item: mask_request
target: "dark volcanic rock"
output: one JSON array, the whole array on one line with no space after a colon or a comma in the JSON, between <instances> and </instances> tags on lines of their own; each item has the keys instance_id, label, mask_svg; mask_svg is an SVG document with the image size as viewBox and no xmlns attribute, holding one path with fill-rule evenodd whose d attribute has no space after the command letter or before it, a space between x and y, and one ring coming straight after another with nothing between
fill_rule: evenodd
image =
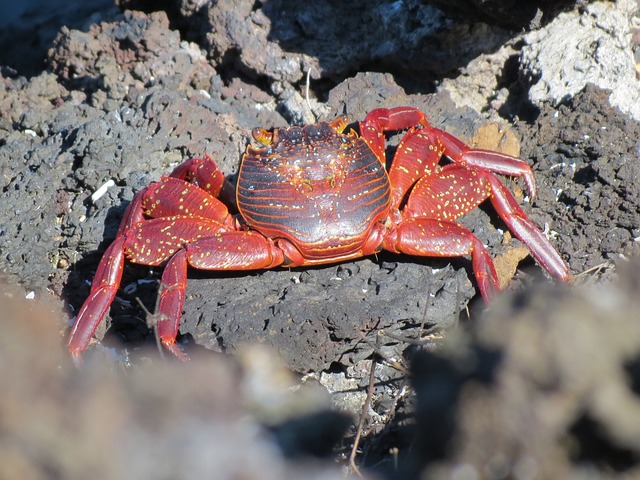
<instances>
[{"instance_id":1,"label":"dark volcanic rock","mask_svg":"<svg viewBox=\"0 0 640 480\"><path fill-rule=\"evenodd\" d=\"M586 0L428 0L428 3L435 5L447 13L474 21L478 20L498 25L508 29L538 28L549 21L560 11L584 4Z\"/></svg>"}]
</instances>

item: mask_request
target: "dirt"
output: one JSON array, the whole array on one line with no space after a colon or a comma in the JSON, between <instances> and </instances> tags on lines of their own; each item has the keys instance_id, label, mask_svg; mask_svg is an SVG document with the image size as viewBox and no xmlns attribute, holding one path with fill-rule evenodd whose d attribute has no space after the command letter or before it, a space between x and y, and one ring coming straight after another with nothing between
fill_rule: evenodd
<instances>
[{"instance_id":1,"label":"dirt","mask_svg":"<svg viewBox=\"0 0 640 480\"><path fill-rule=\"evenodd\" d=\"M100 256L115 236L122 214L134 194L187 158L210 154L232 182L252 129L301 124L348 114L355 122L377 107L412 105L426 112L431 122L472 144L519 155L533 166L539 196L531 203L521 181L504 179L535 223L545 230L577 278L576 287L554 288L489 206L477 209L461 220L494 256L507 296L486 311L478 295L468 259L419 259L388 254L325 267L224 274L190 271L179 341L193 357L208 359L227 376L238 372L218 355L231 354L250 372L244 348L254 343L265 347L289 369L332 395L333 403L355 417L362 407L373 351L385 359L376 366L376 389L357 463L385 478L448 478L456 473L474 478L605 478L638 472L640 434L630 426L637 413L639 340L636 330L638 281L632 273L617 278L619 269L640 253L639 123L610 105L609 92L589 84L569 98L533 105L526 96L532 81L518 74L519 34L501 28L454 19L421 2L353 2L337 12L331 2L253 2L228 0L209 4L179 2L163 11L150 11L143 2L121 2L122 12L107 6L89 21L81 8L50 44L42 71L35 50L30 63L14 49L0 61L0 143L1 200L0 271L35 297L53 301L52 323L62 346L68 324L86 297ZM164 365L137 299L153 311L160 270L128 264L118 296L89 353L90 363L119 363L135 370ZM307 434L321 424L326 405L293 419L312 418L319 422L295 429L294 443L317 445ZM135 406L140 392L125 381L105 379L105 391L135 390L124 402ZM324 424L336 426L321 442L332 446L344 431L344 418L337 416ZM343 462L354 435L351 428L332 454ZM262 413L259 421L281 440L283 424ZM478 68L496 84L492 91L466 75ZM601 384L617 394L614 400L597 397ZM91 196L111 179L113 183L99 199ZM10 338L15 310L4 321ZM587 351L603 358L597 369ZM432 391L450 392L435 401ZM461 107L466 92L474 101ZM210 393L189 390L185 397ZM391 154L399 136L390 137ZM161 389L150 395L174 395ZM410 365L410 376L397 363ZM416 390L406 390L411 377ZM228 397L217 400L227 409Z\"/></svg>"}]
</instances>

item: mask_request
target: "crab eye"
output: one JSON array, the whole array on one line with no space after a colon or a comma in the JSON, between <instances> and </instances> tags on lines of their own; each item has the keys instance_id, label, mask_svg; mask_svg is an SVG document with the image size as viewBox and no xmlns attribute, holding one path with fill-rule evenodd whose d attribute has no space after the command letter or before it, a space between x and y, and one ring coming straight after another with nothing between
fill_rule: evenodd
<instances>
[{"instance_id":1,"label":"crab eye","mask_svg":"<svg viewBox=\"0 0 640 480\"><path fill-rule=\"evenodd\" d=\"M261 128L254 128L251 133L253 138L260 143L264 145L269 145L273 140L273 134Z\"/></svg>"}]
</instances>

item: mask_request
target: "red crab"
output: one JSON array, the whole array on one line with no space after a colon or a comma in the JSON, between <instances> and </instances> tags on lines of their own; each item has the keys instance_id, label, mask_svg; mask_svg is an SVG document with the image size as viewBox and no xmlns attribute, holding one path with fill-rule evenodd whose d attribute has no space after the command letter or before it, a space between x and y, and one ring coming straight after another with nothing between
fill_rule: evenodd
<instances>
[{"instance_id":1,"label":"red crab","mask_svg":"<svg viewBox=\"0 0 640 480\"><path fill-rule=\"evenodd\" d=\"M187 160L169 175L141 190L129 204L115 239L101 259L89 295L78 314L67 348L75 358L87 348L94 331L106 314L119 288L125 257L131 262L164 267L159 301L157 329L162 345L181 359L187 357L175 343L185 296L188 266L210 270L246 270L324 264L370 255L384 250L413 255L442 257L471 256L473 269L481 295L489 302L499 286L494 264L483 244L456 220L488 199L514 235L528 246L534 258L552 275L566 282L571 278L567 265L542 232L530 220L495 173L523 177L532 199L536 196L535 181L530 167L521 159L493 151L470 148L454 136L431 126L423 112L411 107L373 110L359 125L360 133L342 133L349 121L344 117L303 127L277 128L271 133L259 128L252 132L254 139L263 145L259 148L247 147L239 170L234 208L240 213L234 216L219 198L225 178L211 158ZM385 131L406 130L388 172L385 167ZM440 166L444 155L451 161Z\"/></svg>"}]
</instances>

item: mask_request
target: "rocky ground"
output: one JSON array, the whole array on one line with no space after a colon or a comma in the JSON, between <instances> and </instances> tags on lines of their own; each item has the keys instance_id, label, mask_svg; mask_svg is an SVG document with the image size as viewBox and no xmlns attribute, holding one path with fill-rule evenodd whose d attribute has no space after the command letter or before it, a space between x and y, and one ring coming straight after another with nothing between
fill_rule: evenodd
<instances>
[{"instance_id":1,"label":"rocky ground","mask_svg":"<svg viewBox=\"0 0 640 480\"><path fill-rule=\"evenodd\" d=\"M307 478L343 478L359 415L364 410L363 436L354 462L367 478L640 478L640 342L638 256L640 248L640 84L637 79L640 14L637 2L539 2L529 16L477 2L443 12L419 0L334 2L264 1L166 2L160 10L148 2L124 1L28 14L30 22L0 32L0 211L0 269L6 276L0 370L10 386L1 403L0 438L0 478L87 478L87 472L104 471L104 478L202 478ZM137 298L153 311L160 270L128 265L120 292L81 370L73 369L61 349L69 324L87 295L100 256L113 239L125 207L136 192L191 156L211 155L232 181L251 129L303 124L347 114L355 121L374 108L413 105L425 111L433 123L472 144L521 156L533 166L539 193L532 205L521 181L504 179L532 219L544 230L576 276L575 286L553 286L488 206L472 212L461 221L490 249L507 293L485 311L467 259L417 259L388 254L327 267L230 274L190 273L179 341L195 360L184 366L161 358ZM32 45L16 45L15 38L36 25ZM374 369L373 398L366 404L370 370ZM478 10L487 24L474 22Z\"/></svg>"}]
</instances>

